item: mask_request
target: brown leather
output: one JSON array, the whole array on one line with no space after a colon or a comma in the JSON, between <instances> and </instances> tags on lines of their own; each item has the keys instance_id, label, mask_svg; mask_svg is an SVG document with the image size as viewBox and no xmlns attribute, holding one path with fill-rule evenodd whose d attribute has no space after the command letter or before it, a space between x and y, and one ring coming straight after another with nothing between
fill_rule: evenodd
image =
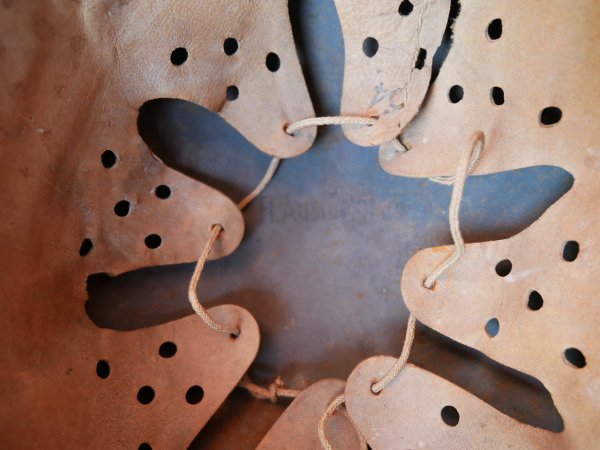
<instances>
[{"instance_id":1,"label":"brown leather","mask_svg":"<svg viewBox=\"0 0 600 450\"><path fill-rule=\"evenodd\" d=\"M144 442L155 448L185 449L235 386L252 362L258 349L259 333L257 324L248 312L238 306L224 305L208 310L217 319L241 325L242 333L235 339L211 329L195 315L156 327L129 332L119 332L96 328L84 314L75 315L74 309L65 314L64 327L53 327L44 334L45 342L23 350L31 353L30 358L21 357L18 364L10 360L8 367L3 367L2 382L6 389L3 393L2 428L0 432L4 448L136 448ZM173 357L161 357L159 352L164 343L175 343L176 351ZM150 399L147 386L154 395L150 404L142 404L139 399ZM106 374L106 363L109 369L108 378L100 378Z\"/></svg>"},{"instance_id":2,"label":"brown leather","mask_svg":"<svg viewBox=\"0 0 600 450\"><path fill-rule=\"evenodd\" d=\"M467 245L464 256L438 282L434 290L424 289L423 280L452 250L451 246L422 250L409 261L402 277L402 293L410 310L422 323L505 364L539 379L550 392L566 428L559 434L550 434L521 425L457 387L419 369L409 368L379 397L370 396L365 387L389 365L389 359L376 358L363 363L351 376L346 392L350 413L373 448L385 448L393 437L399 447L416 447L422 440L428 447L443 442L445 447L487 446L592 448L596 445L600 423L600 345L600 306L594 295L600 274L599 210L600 134L599 128L600 68L600 3L551 0L544 7L519 1L489 2L463 1L454 29L454 44L420 114L404 133L404 140L410 142L411 150L403 155L382 151L379 157L384 168L397 175L426 176L453 174L459 157L477 129L485 132L486 144L474 173L488 173L544 164L560 166L571 172L576 180L572 189L526 230L507 240ZM447 404L458 408L461 422L453 429L440 421L440 408ZM563 117L555 125L542 125L541 111L548 106L561 108ZM587 364L579 369L567 360L566 349L577 348L584 356ZM497 18L502 20L502 35L494 41L486 34L488 25ZM568 240L579 243L579 252L574 262L562 257ZM447 96L452 85L462 85L465 95L459 103L452 103ZM490 90L495 86L504 89L505 104L494 105ZM530 292L537 291L544 300L541 309L528 308ZM506 258L513 263L509 275L499 276L494 268ZM490 319L499 320L499 333L491 338L484 328ZM386 429L387 435L375 435L374 421ZM367 417L377 407L377 416Z\"/></svg>"},{"instance_id":3,"label":"brown leather","mask_svg":"<svg viewBox=\"0 0 600 450\"><path fill-rule=\"evenodd\" d=\"M371 384L384 376L394 363L396 358L385 356L375 356L364 361L351 373L346 390L348 410L361 431L368 432L365 436L372 449L420 448L442 449L521 448L565 448L565 436L525 425L509 418L462 389L438 376L411 364L407 364L397 378L377 396L370 392ZM442 417L442 410L448 406L455 407L460 414L458 424L453 426L445 423Z\"/></svg>"},{"instance_id":4,"label":"brown leather","mask_svg":"<svg viewBox=\"0 0 600 450\"><path fill-rule=\"evenodd\" d=\"M368 0L335 0L343 34L345 50L345 62L343 92L341 106L341 114L374 117L380 118L372 127L344 126L344 133L352 142L365 146L379 145L394 139L406 126L418 111L429 86L433 56L440 45L448 18L450 0L435 0L413 1L410 13L399 7L401 0L382 0L375 2ZM378 48L376 53L370 57L362 50L366 39L374 39Z\"/></svg>"},{"instance_id":5,"label":"brown leather","mask_svg":"<svg viewBox=\"0 0 600 450\"><path fill-rule=\"evenodd\" d=\"M135 448L145 441L160 448L181 448L188 445L250 365L258 348L259 334L253 318L241 308L226 305L210 311L220 319L241 324L242 336L236 340L207 328L199 319L189 318L150 329L124 333L98 329L84 313L86 278L94 272L117 274L143 267L196 260L214 223L222 224L225 230L212 252L213 259L229 254L238 246L243 234L243 220L238 207L221 193L171 170L154 157L139 136L136 125L138 108L146 101L158 97L184 98L216 111L265 152L288 158L309 148L315 133L307 129L293 138L283 132L284 123L314 115L295 52L285 1L258 5L253 2L113 1L67 2L2 1L0 17L0 144L2 151L0 202L3 206L0 290L2 294L0 382L4 402L0 410L0 433L4 448ZM196 406L186 404L186 390L195 383L204 388L204 399ZM148 383L157 396L149 406L136 401L137 390ZM170 360L158 355L163 341L174 341L179 349ZM180 66L170 62L173 50L185 46L189 58ZM278 53L281 67L274 73L265 66L268 52ZM224 53L224 39L235 36L240 46L231 57ZM110 375L105 380L96 375L97 362L104 359L110 364ZM238 85L239 99L226 102L226 86ZM168 199L161 192L161 184L171 189ZM113 151L114 161L102 156L106 150ZM124 199L130 207L116 206Z\"/></svg>"},{"instance_id":6,"label":"brown leather","mask_svg":"<svg viewBox=\"0 0 600 450\"><path fill-rule=\"evenodd\" d=\"M336 379L324 379L312 385L303 391L298 398L294 400L274 425L258 446L256 450L321 450L322 448L317 431L319 422L329 403L336 397L344 391L344 382ZM357 433L345 415L337 410L330 418L327 425L327 436L334 448L343 450L361 449L360 443Z\"/></svg>"}]
</instances>

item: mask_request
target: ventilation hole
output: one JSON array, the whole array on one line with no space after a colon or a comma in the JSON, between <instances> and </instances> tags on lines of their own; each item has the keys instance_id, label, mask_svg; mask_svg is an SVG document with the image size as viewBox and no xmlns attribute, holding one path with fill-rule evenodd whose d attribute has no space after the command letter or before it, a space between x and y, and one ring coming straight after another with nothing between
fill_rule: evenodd
<instances>
[{"instance_id":1,"label":"ventilation hole","mask_svg":"<svg viewBox=\"0 0 600 450\"><path fill-rule=\"evenodd\" d=\"M443 421L446 425L454 427L459 423L460 416L456 408L449 405L442 408L441 413L441 417Z\"/></svg>"},{"instance_id":2,"label":"ventilation hole","mask_svg":"<svg viewBox=\"0 0 600 450\"><path fill-rule=\"evenodd\" d=\"M99 360L96 367L96 372L98 377L102 379L107 379L110 374L110 368L109 363L105 360Z\"/></svg>"},{"instance_id":3,"label":"ventilation hole","mask_svg":"<svg viewBox=\"0 0 600 450\"><path fill-rule=\"evenodd\" d=\"M462 87L459 85L455 85L450 88L448 96L449 96L449 100L453 103L457 103L461 101L462 100L464 95L464 91Z\"/></svg>"},{"instance_id":4,"label":"ventilation hole","mask_svg":"<svg viewBox=\"0 0 600 450\"><path fill-rule=\"evenodd\" d=\"M161 199L166 199L170 197L171 195L171 190L169 186L165 185L160 185L155 188L155 196Z\"/></svg>"},{"instance_id":5,"label":"ventilation hole","mask_svg":"<svg viewBox=\"0 0 600 450\"><path fill-rule=\"evenodd\" d=\"M223 46L224 51L226 55L230 56L236 53L239 47L238 41L234 38L230 37L230 38L225 39Z\"/></svg>"},{"instance_id":6,"label":"ventilation hole","mask_svg":"<svg viewBox=\"0 0 600 450\"><path fill-rule=\"evenodd\" d=\"M500 276L503 277L507 276L511 271L512 269L512 264L510 260L508 259L504 259L497 264L495 268L496 273Z\"/></svg>"},{"instance_id":7,"label":"ventilation hole","mask_svg":"<svg viewBox=\"0 0 600 450\"><path fill-rule=\"evenodd\" d=\"M162 238L159 235L155 234L149 234L145 239L145 245L150 249L156 249L160 246L162 242Z\"/></svg>"},{"instance_id":8,"label":"ventilation hole","mask_svg":"<svg viewBox=\"0 0 600 450\"><path fill-rule=\"evenodd\" d=\"M137 394L137 400L142 404L146 405L152 402L155 396L155 393L152 387L148 386L143 386L145 387L140 388Z\"/></svg>"},{"instance_id":9,"label":"ventilation hole","mask_svg":"<svg viewBox=\"0 0 600 450\"><path fill-rule=\"evenodd\" d=\"M237 99L239 95L239 90L236 86L232 85L233 86L228 86L226 90L226 97L228 101L233 101Z\"/></svg>"},{"instance_id":10,"label":"ventilation hole","mask_svg":"<svg viewBox=\"0 0 600 450\"><path fill-rule=\"evenodd\" d=\"M102 153L101 158L102 165L106 168L111 168L116 165L118 161L118 157L117 157L116 153L111 150L107 150Z\"/></svg>"},{"instance_id":11,"label":"ventilation hole","mask_svg":"<svg viewBox=\"0 0 600 450\"><path fill-rule=\"evenodd\" d=\"M563 258L565 261L572 262L577 258L579 251L579 245L577 241L568 241L565 245L563 251Z\"/></svg>"},{"instance_id":12,"label":"ventilation hole","mask_svg":"<svg viewBox=\"0 0 600 450\"><path fill-rule=\"evenodd\" d=\"M540 114L539 120L542 125L549 126L554 125L560 121L562 117L562 111L557 107L551 106L553 107L547 107L542 110Z\"/></svg>"},{"instance_id":13,"label":"ventilation hole","mask_svg":"<svg viewBox=\"0 0 600 450\"><path fill-rule=\"evenodd\" d=\"M143 443L139 445L138 450L152 450L152 448L150 444L146 443Z\"/></svg>"},{"instance_id":14,"label":"ventilation hole","mask_svg":"<svg viewBox=\"0 0 600 450\"><path fill-rule=\"evenodd\" d=\"M181 65L187 61L188 57L188 52L185 48L181 47L180 48L176 48L171 54L170 61L171 59L172 64L177 66Z\"/></svg>"},{"instance_id":15,"label":"ventilation hole","mask_svg":"<svg viewBox=\"0 0 600 450\"><path fill-rule=\"evenodd\" d=\"M89 254L93 248L93 243L91 239L87 238L85 238L82 242L79 251L80 256L85 256Z\"/></svg>"},{"instance_id":16,"label":"ventilation hole","mask_svg":"<svg viewBox=\"0 0 600 450\"><path fill-rule=\"evenodd\" d=\"M490 337L494 337L498 334L500 326L498 319L494 318L492 318L487 322L485 326L485 330L488 336Z\"/></svg>"},{"instance_id":17,"label":"ventilation hole","mask_svg":"<svg viewBox=\"0 0 600 450\"><path fill-rule=\"evenodd\" d=\"M543 299L541 295L536 291L532 291L529 295L528 303L527 305L530 310L536 311L542 308L543 304Z\"/></svg>"},{"instance_id":18,"label":"ventilation hole","mask_svg":"<svg viewBox=\"0 0 600 450\"><path fill-rule=\"evenodd\" d=\"M196 385L189 388L186 394L186 401L190 404L194 405L200 403L204 396L204 390L199 386Z\"/></svg>"},{"instance_id":19,"label":"ventilation hole","mask_svg":"<svg viewBox=\"0 0 600 450\"><path fill-rule=\"evenodd\" d=\"M398 11L400 15L405 16L409 15L413 10L414 7L410 0L403 0L400 5Z\"/></svg>"},{"instance_id":20,"label":"ventilation hole","mask_svg":"<svg viewBox=\"0 0 600 450\"><path fill-rule=\"evenodd\" d=\"M164 358L171 358L175 355L177 351L177 347L175 343L168 341L160 345L159 350L159 355Z\"/></svg>"},{"instance_id":21,"label":"ventilation hole","mask_svg":"<svg viewBox=\"0 0 600 450\"><path fill-rule=\"evenodd\" d=\"M363 42L362 48L364 53L367 57L373 57L377 52L379 48L379 46L378 42L375 38L371 37L367 37Z\"/></svg>"},{"instance_id":22,"label":"ventilation hole","mask_svg":"<svg viewBox=\"0 0 600 450\"><path fill-rule=\"evenodd\" d=\"M275 53L272 52L267 55L266 60L266 65L269 71L274 72L278 71L280 67L280 60L279 56Z\"/></svg>"},{"instance_id":23,"label":"ventilation hole","mask_svg":"<svg viewBox=\"0 0 600 450\"><path fill-rule=\"evenodd\" d=\"M124 217L128 215L130 211L131 207L131 205L129 201L125 200L121 200L116 204L114 208L114 212L117 216L122 217Z\"/></svg>"},{"instance_id":24,"label":"ventilation hole","mask_svg":"<svg viewBox=\"0 0 600 450\"><path fill-rule=\"evenodd\" d=\"M564 356L568 363L577 368L582 368L586 366L586 360L584 355L579 349L575 348L569 348L564 351Z\"/></svg>"},{"instance_id":25,"label":"ventilation hole","mask_svg":"<svg viewBox=\"0 0 600 450\"><path fill-rule=\"evenodd\" d=\"M488 26L487 31L488 37L492 40L496 40L500 38L502 34L503 29L502 28L502 23L501 19L497 18L490 22Z\"/></svg>"},{"instance_id":26,"label":"ventilation hole","mask_svg":"<svg viewBox=\"0 0 600 450\"><path fill-rule=\"evenodd\" d=\"M505 103L504 93L503 89L499 87L493 87L491 91L491 96L492 100L495 105L501 105Z\"/></svg>"},{"instance_id":27,"label":"ventilation hole","mask_svg":"<svg viewBox=\"0 0 600 450\"><path fill-rule=\"evenodd\" d=\"M415 68L419 70L421 70L424 66L427 55L427 53L426 49L420 48L419 53L415 62Z\"/></svg>"}]
</instances>

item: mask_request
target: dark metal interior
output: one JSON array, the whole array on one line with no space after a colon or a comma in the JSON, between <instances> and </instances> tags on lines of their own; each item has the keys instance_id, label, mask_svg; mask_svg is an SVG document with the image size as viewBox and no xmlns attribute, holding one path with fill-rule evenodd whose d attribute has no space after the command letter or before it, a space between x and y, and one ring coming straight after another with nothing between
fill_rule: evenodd
<instances>
[{"instance_id":1,"label":"dark metal interior","mask_svg":"<svg viewBox=\"0 0 600 450\"><path fill-rule=\"evenodd\" d=\"M208 264L198 290L206 306L232 302L248 309L260 323L262 339L261 348L250 375L265 386L280 374L287 386L301 388L324 377L346 378L354 366L363 359L376 354L398 354L402 345L408 313L400 292L400 276L406 262L418 249L451 243L447 219L450 188L422 179L398 178L385 173L378 164L376 148L359 148L346 140L338 127L320 129L315 146L302 156L284 162L263 195L245 211L247 233L240 247L231 256ZM142 137L166 164L219 189L237 202L257 184L270 160L216 115L188 102L156 99L141 108L139 126ZM418 329L410 361L458 384L517 420L555 431L562 430L562 421L547 391L538 381L505 367L421 325ZM472 242L508 238L527 227L572 186L572 175L557 167L535 167L498 174L472 177L467 182L461 218L465 241ZM144 269L112 278L102 274L91 276L88 285L90 300L85 309L98 326L122 330L150 326L191 314L186 295L193 264ZM338 115L344 59L342 36L333 1L299 0L290 3L295 36L317 115ZM191 448L226 449L253 449L285 407L254 399L242 391L236 391L199 435Z\"/></svg>"}]
</instances>

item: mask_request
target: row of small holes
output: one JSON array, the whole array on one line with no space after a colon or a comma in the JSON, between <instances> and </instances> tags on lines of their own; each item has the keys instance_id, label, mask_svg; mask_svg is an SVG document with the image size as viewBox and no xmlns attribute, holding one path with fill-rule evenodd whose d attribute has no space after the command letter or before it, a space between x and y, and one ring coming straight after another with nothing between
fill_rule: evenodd
<instances>
[{"instance_id":1,"label":"row of small holes","mask_svg":"<svg viewBox=\"0 0 600 450\"><path fill-rule=\"evenodd\" d=\"M378 42L375 38L371 37L367 37L363 42L363 52L366 56L370 58L374 56L378 52L379 46ZM426 49L420 48L417 57L415 61L415 68L420 70L424 67L427 55Z\"/></svg>"},{"instance_id":2,"label":"row of small holes","mask_svg":"<svg viewBox=\"0 0 600 450\"><path fill-rule=\"evenodd\" d=\"M538 120L543 126L551 126L556 124L562 119L562 111L557 106L550 106L545 108L540 112ZM502 35L503 28L501 19L498 18L491 21L487 28L487 35L491 41L499 39ZM450 102L455 104L461 101L464 96L464 90L462 86L458 85L453 85L448 92L448 98ZM496 86L491 89L491 101L496 105L502 105L505 101L504 90L501 88Z\"/></svg>"},{"instance_id":3,"label":"row of small holes","mask_svg":"<svg viewBox=\"0 0 600 450\"><path fill-rule=\"evenodd\" d=\"M378 52L379 44L377 40L373 37L367 37L363 42L362 48L365 55L370 58L374 56ZM398 13L402 16L407 16L413 11L414 7L411 1L407 0L403 0L400 4L398 9ZM423 68L426 57L426 50L421 48L415 63L415 68L419 69Z\"/></svg>"},{"instance_id":4,"label":"row of small holes","mask_svg":"<svg viewBox=\"0 0 600 450\"><path fill-rule=\"evenodd\" d=\"M150 249L157 249L162 243L162 237L154 233L147 236L144 240L145 245ZM93 250L94 246L93 241L89 238L85 238L82 242L80 246L79 251L80 256L86 256Z\"/></svg>"},{"instance_id":5,"label":"row of small holes","mask_svg":"<svg viewBox=\"0 0 600 450\"><path fill-rule=\"evenodd\" d=\"M105 150L101 156L101 164L107 169L113 168L119 161L118 155L113 150ZM113 211L118 217L124 217L128 216L131 210L131 203L126 200L121 200L115 204ZM86 256L93 250L94 246L93 241L89 238L84 238L80 246L79 251L79 256ZM155 249L161 245L162 239L158 234L151 234L145 238L145 243L148 248ZM162 199L168 199L171 195L171 188L166 185L160 185L155 188L154 192L157 198Z\"/></svg>"},{"instance_id":6,"label":"row of small holes","mask_svg":"<svg viewBox=\"0 0 600 450\"><path fill-rule=\"evenodd\" d=\"M170 58L172 64L178 66L184 64L188 59L189 55L187 49L183 47L178 47L172 51ZM266 57L265 64L269 71L275 72L279 69L281 64L279 56L273 52L269 52ZM229 38L225 39L223 46L224 53L228 56L232 56L238 51L239 47L238 41L234 38Z\"/></svg>"},{"instance_id":7,"label":"row of small holes","mask_svg":"<svg viewBox=\"0 0 600 450\"><path fill-rule=\"evenodd\" d=\"M204 391L202 387L198 385L192 385L186 392L185 398L187 403L191 405L195 405L201 402L204 396ZM148 405L153 401L156 395L154 389L150 386L143 386L138 391L136 397L139 403L143 405ZM172 358L177 352L177 347L175 343L166 340L159 348L159 355L164 358ZM107 379L110 374L110 366L107 360L99 360L96 367L97 376L102 379ZM151 450L152 448L150 444L145 442L138 446L138 450Z\"/></svg>"},{"instance_id":8,"label":"row of small holes","mask_svg":"<svg viewBox=\"0 0 600 450\"><path fill-rule=\"evenodd\" d=\"M202 387L198 385L195 385L190 387L187 391L185 396L187 403L191 405L195 405L201 402L204 396L204 391ZM140 404L147 405L151 403L154 399L156 395L154 389L150 386L143 386L138 392L137 399Z\"/></svg>"},{"instance_id":9,"label":"row of small holes","mask_svg":"<svg viewBox=\"0 0 600 450\"><path fill-rule=\"evenodd\" d=\"M586 359L583 353L579 349L575 348L569 348L564 351L564 356L567 362L568 362L577 368L582 368L586 366ZM572 240L566 242L563 249L563 259L568 262L572 262L575 261L579 254L580 249L579 242Z\"/></svg>"},{"instance_id":10,"label":"row of small holes","mask_svg":"<svg viewBox=\"0 0 600 450\"><path fill-rule=\"evenodd\" d=\"M109 169L115 166L118 161L118 157L114 151L110 150L105 150L101 155L101 163L105 169ZM89 238L84 238L80 246L79 251L79 256L86 256L92 251L94 246L93 241Z\"/></svg>"},{"instance_id":11,"label":"row of small holes","mask_svg":"<svg viewBox=\"0 0 600 450\"><path fill-rule=\"evenodd\" d=\"M580 247L578 241L571 240L566 242L563 248L563 259L568 262L574 262L578 256ZM509 275L512 269L512 263L509 259L505 259L496 264L495 270L497 274L502 277Z\"/></svg>"},{"instance_id":12,"label":"row of small holes","mask_svg":"<svg viewBox=\"0 0 600 450\"><path fill-rule=\"evenodd\" d=\"M464 89L459 85L455 85L450 88L448 93L448 97L451 103L458 103L463 99L464 95ZM505 101L504 90L500 87L495 86L491 89L490 94L490 98L492 102L496 105L502 105Z\"/></svg>"},{"instance_id":13,"label":"row of small holes","mask_svg":"<svg viewBox=\"0 0 600 450\"><path fill-rule=\"evenodd\" d=\"M114 208L114 212L117 216L121 217L125 217L130 214L131 209L131 205L129 201L125 200L120 200L122 201L117 202ZM162 199L168 199L171 194L171 189L166 185L160 185L156 187L155 192L156 197Z\"/></svg>"},{"instance_id":14,"label":"row of small holes","mask_svg":"<svg viewBox=\"0 0 600 450\"><path fill-rule=\"evenodd\" d=\"M186 48L180 47L172 51L170 59L172 64L176 66L180 66L186 62L189 56ZM266 55L265 64L268 70L272 72L277 72L281 65L280 57L275 53L271 52ZM224 40L223 47L224 52L228 57L233 55L239 50L239 42L234 38L230 37ZM226 88L226 99L229 101L235 101L239 96L239 89L236 85L231 85Z\"/></svg>"},{"instance_id":15,"label":"row of small holes","mask_svg":"<svg viewBox=\"0 0 600 450\"><path fill-rule=\"evenodd\" d=\"M145 245L150 249L157 249L162 243L162 239L160 235L154 233L147 236L144 240ZM88 255L92 251L94 247L93 241L89 238L84 238L80 246L79 251L79 255L83 257Z\"/></svg>"},{"instance_id":16,"label":"row of small holes","mask_svg":"<svg viewBox=\"0 0 600 450\"><path fill-rule=\"evenodd\" d=\"M564 351L564 359L576 368L583 368L586 364L586 359L582 352L576 348L569 348ZM575 261L579 253L579 242L571 240L566 242L563 248L563 259L568 262ZM537 311L541 309L544 303L543 298L539 292L532 290L529 295L527 305L530 310ZM512 262L508 259L504 259L497 264L495 270L498 276L505 277L512 271ZM491 318L486 324L484 328L489 337L494 337L498 334L500 327L499 322L497 318Z\"/></svg>"},{"instance_id":17,"label":"row of small holes","mask_svg":"<svg viewBox=\"0 0 600 450\"><path fill-rule=\"evenodd\" d=\"M166 359L172 358L177 352L177 348L176 344L170 341L165 341L159 348L159 355ZM106 379L110 374L110 366L107 360L99 360L97 364L96 371L99 378Z\"/></svg>"}]
</instances>

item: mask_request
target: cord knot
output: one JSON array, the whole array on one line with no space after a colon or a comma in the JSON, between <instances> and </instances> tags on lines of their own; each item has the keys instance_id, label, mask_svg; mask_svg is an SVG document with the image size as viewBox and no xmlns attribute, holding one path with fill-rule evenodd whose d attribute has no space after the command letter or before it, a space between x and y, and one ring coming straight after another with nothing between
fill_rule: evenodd
<instances>
[{"instance_id":1,"label":"cord knot","mask_svg":"<svg viewBox=\"0 0 600 450\"><path fill-rule=\"evenodd\" d=\"M269 385L268 389L269 393L269 400L273 403L277 403L278 401L278 392L281 387L283 387L283 382L280 376L279 376Z\"/></svg>"}]
</instances>

